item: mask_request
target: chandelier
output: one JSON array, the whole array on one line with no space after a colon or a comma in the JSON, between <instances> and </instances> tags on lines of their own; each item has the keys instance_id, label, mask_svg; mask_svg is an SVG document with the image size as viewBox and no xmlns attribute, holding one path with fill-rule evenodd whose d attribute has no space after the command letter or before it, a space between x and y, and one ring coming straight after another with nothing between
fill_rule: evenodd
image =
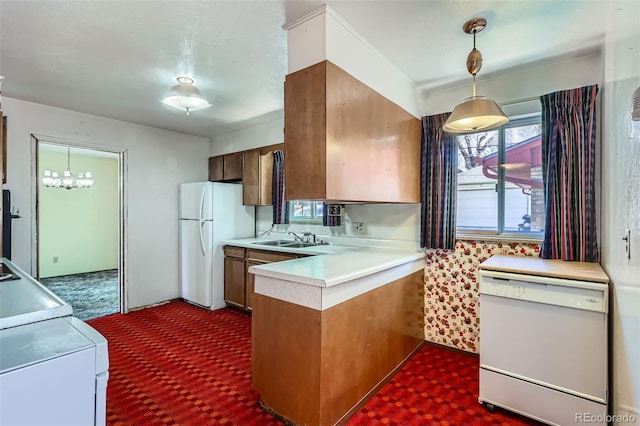
<instances>
[{"instance_id":1,"label":"chandelier","mask_svg":"<svg viewBox=\"0 0 640 426\"><path fill-rule=\"evenodd\" d=\"M94 182L91 172L80 172L77 177L72 173L70 165L70 148L67 148L67 168L63 173L62 177L60 177L57 171L44 170L42 182L45 187L64 188L69 190L75 187L78 188L88 188L92 186Z\"/></svg>"}]
</instances>

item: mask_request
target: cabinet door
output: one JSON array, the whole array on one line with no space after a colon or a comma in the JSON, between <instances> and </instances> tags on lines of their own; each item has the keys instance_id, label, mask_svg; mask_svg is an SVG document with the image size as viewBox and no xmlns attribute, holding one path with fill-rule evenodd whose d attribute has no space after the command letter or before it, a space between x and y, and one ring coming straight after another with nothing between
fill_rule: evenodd
<instances>
[{"instance_id":1,"label":"cabinet door","mask_svg":"<svg viewBox=\"0 0 640 426\"><path fill-rule=\"evenodd\" d=\"M217 182L224 180L223 169L223 156L209 157L209 181Z\"/></svg>"},{"instance_id":2,"label":"cabinet door","mask_svg":"<svg viewBox=\"0 0 640 426\"><path fill-rule=\"evenodd\" d=\"M225 257L224 262L224 294L225 302L240 307L244 308L245 304L245 263L243 259L240 259Z\"/></svg>"},{"instance_id":3,"label":"cabinet door","mask_svg":"<svg viewBox=\"0 0 640 426\"><path fill-rule=\"evenodd\" d=\"M260 205L260 150L251 150L243 153L243 170L242 174L243 196L243 205Z\"/></svg>"},{"instance_id":4,"label":"cabinet door","mask_svg":"<svg viewBox=\"0 0 640 426\"><path fill-rule=\"evenodd\" d=\"M268 153L260 155L260 184L259 188L260 194L260 205L272 205L273 185L273 167L274 165L273 152L268 152Z\"/></svg>"},{"instance_id":5,"label":"cabinet door","mask_svg":"<svg viewBox=\"0 0 640 426\"><path fill-rule=\"evenodd\" d=\"M237 181L242 180L242 152L237 152L235 153L227 154L223 156L223 160L224 164L223 168L224 180L227 181Z\"/></svg>"},{"instance_id":6,"label":"cabinet door","mask_svg":"<svg viewBox=\"0 0 640 426\"><path fill-rule=\"evenodd\" d=\"M263 262L259 262L255 261L247 260L246 265L247 265L246 280L246 308L252 311L252 302L254 293L255 283L255 275L248 272L249 267L251 266L264 264Z\"/></svg>"},{"instance_id":7,"label":"cabinet door","mask_svg":"<svg viewBox=\"0 0 640 426\"><path fill-rule=\"evenodd\" d=\"M260 148L255 150L247 151L243 152L243 169L242 173L243 195L243 204L261 206L272 205L273 160L273 152L262 153Z\"/></svg>"},{"instance_id":8,"label":"cabinet door","mask_svg":"<svg viewBox=\"0 0 640 426\"><path fill-rule=\"evenodd\" d=\"M326 179L326 116L328 108L326 94L326 62L322 62L299 71L287 75L285 81L284 121L285 149L285 200L308 199L326 199L325 183ZM336 108L349 109L343 105L335 105Z\"/></svg>"}]
</instances>

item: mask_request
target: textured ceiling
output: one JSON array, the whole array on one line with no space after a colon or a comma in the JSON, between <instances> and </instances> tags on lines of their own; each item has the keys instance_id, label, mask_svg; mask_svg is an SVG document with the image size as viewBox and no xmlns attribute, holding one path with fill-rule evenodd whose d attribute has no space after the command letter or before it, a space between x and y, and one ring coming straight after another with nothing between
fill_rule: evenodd
<instances>
[{"instance_id":1,"label":"textured ceiling","mask_svg":"<svg viewBox=\"0 0 640 426\"><path fill-rule=\"evenodd\" d=\"M457 0L423 1L301 1L22 1L0 0L1 47L0 73L6 77L1 88L5 96L205 137L212 137L279 117L283 106L283 84L287 68L286 33L281 27L327 3L330 7L413 81L419 89L428 90L468 78L464 64L473 39L461 31L462 24L471 17L482 16L488 20L488 28L478 35L478 47L484 55L484 65L480 77L525 64L581 54L598 49L602 45L608 14L624 12L624 2L579 0L463 1ZM215 106L186 115L159 103L179 74L192 76L202 95Z\"/></svg>"}]
</instances>

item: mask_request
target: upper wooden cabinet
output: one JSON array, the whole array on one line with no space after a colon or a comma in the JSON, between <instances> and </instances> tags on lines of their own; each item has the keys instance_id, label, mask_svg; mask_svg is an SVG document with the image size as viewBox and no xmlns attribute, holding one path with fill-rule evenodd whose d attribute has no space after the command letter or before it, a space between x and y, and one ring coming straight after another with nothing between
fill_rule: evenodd
<instances>
[{"instance_id":1,"label":"upper wooden cabinet","mask_svg":"<svg viewBox=\"0 0 640 426\"><path fill-rule=\"evenodd\" d=\"M420 120L330 62L324 61L286 76L285 89L285 199L290 200L301 199L366 202L420 203L420 155L421 125Z\"/></svg>"},{"instance_id":2,"label":"upper wooden cabinet","mask_svg":"<svg viewBox=\"0 0 640 426\"><path fill-rule=\"evenodd\" d=\"M262 154L260 149L257 149L243 152L243 175L242 179L243 189L243 205L272 205L273 155L272 151Z\"/></svg>"},{"instance_id":3,"label":"upper wooden cabinet","mask_svg":"<svg viewBox=\"0 0 640 426\"><path fill-rule=\"evenodd\" d=\"M210 157L208 165L209 169L209 181L218 182L223 181L224 177L223 170L223 157L221 154L220 156Z\"/></svg>"},{"instance_id":4,"label":"upper wooden cabinet","mask_svg":"<svg viewBox=\"0 0 640 426\"><path fill-rule=\"evenodd\" d=\"M232 153L209 158L209 181L218 181L227 182L240 181L242 178L242 152Z\"/></svg>"}]
</instances>

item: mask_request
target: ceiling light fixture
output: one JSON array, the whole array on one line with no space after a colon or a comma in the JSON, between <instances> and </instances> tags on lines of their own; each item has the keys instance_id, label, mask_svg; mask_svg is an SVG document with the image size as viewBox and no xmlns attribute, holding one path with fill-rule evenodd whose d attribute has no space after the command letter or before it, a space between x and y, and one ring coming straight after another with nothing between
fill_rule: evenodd
<instances>
[{"instance_id":1,"label":"ceiling light fixture","mask_svg":"<svg viewBox=\"0 0 640 426\"><path fill-rule=\"evenodd\" d=\"M92 186L94 182L91 172L84 172L79 173L77 179L71 171L70 164L70 148L67 148L67 158L68 168L63 172L63 176L61 179L56 171L44 170L42 182L45 187L65 188L65 189L69 190L75 187L80 188L88 188Z\"/></svg>"},{"instance_id":2,"label":"ceiling light fixture","mask_svg":"<svg viewBox=\"0 0 640 426\"><path fill-rule=\"evenodd\" d=\"M476 74L480 71L482 64L482 55L480 51L476 49L476 33L481 31L486 27L487 23L486 19L481 18L477 18L466 22L463 27L464 32L468 34L473 34L474 40L473 49L469 54L467 58L467 70L473 77L473 91L471 96L455 107L443 126L443 130L447 132L464 134L484 131L498 127L508 122L508 118L494 101L483 96L476 96Z\"/></svg>"},{"instance_id":3,"label":"ceiling light fixture","mask_svg":"<svg viewBox=\"0 0 640 426\"><path fill-rule=\"evenodd\" d=\"M192 110L193 111L213 106L203 98L199 90L194 85L194 80L188 77L181 76L177 78L178 84L175 85L170 89L169 93L161 102L172 107L185 111L188 116Z\"/></svg>"}]
</instances>

